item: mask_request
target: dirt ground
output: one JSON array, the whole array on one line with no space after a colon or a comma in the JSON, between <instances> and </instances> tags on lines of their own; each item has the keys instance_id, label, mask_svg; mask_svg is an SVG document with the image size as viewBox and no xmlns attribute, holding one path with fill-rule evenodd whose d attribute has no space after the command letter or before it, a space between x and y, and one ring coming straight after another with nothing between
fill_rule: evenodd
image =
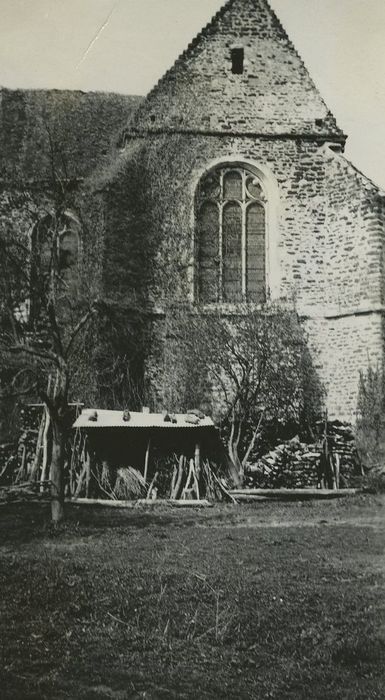
<instances>
[{"instance_id":1,"label":"dirt ground","mask_svg":"<svg viewBox=\"0 0 385 700\"><path fill-rule=\"evenodd\" d=\"M296 700L329 700L385 698L385 675L385 496L357 496L331 502L271 503L237 506L220 506L195 512L168 508L124 511L93 507L67 506L67 523L56 532L50 529L48 507L41 505L0 506L0 698L57 699L152 698L286 698Z\"/></svg>"}]
</instances>

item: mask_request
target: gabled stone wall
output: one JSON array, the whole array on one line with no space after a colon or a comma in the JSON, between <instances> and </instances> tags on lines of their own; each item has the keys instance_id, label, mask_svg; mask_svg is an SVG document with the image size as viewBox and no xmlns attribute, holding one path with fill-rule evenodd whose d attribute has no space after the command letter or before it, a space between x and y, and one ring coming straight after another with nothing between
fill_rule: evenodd
<instances>
[{"instance_id":1,"label":"gabled stone wall","mask_svg":"<svg viewBox=\"0 0 385 700\"><path fill-rule=\"evenodd\" d=\"M74 191L74 200L82 211L87 257L105 294L119 304L137 306L157 316L172 302L193 302L196 267L194 200L199 179L218 162L252 165L260 175L268 206L268 253L267 282L271 298L293 301L306 327L315 364L327 390L327 402L330 418L354 420L359 372L384 360L383 314L385 275L385 196L340 154L346 140L319 94L287 35L265 0L230 0L203 30L132 115L136 100L115 96L77 95L2 92L0 174L7 180L49 177L49 150L42 148L44 117L50 109L55 134L60 134L77 182L89 173L94 165L103 161L104 172L81 190ZM114 167L105 170L104 152L109 151L113 130L126 121L124 153L116 150ZM27 204L10 216L24 235L34 222ZM235 47L244 49L244 70L240 75L232 73L231 50ZM1 192L0 217L5 217L7 187ZM154 341L162 336L154 320ZM149 374L156 379L157 370L149 366ZM149 364L154 355L149 347Z\"/></svg>"},{"instance_id":2,"label":"gabled stone wall","mask_svg":"<svg viewBox=\"0 0 385 700\"><path fill-rule=\"evenodd\" d=\"M189 46L141 104L126 128L127 154L141 145L148 168L142 175L148 187L147 209L157 213L156 220L149 218L146 231L153 244L153 299L160 303L171 292L174 298L194 300L195 252L194 197L198 180L213 164L235 162L254 166L262 176L268 203L268 256L267 281L271 298L293 300L308 331L315 364L327 390L327 405L330 417L354 420L360 371L383 360L384 246L384 195L342 156L345 138L314 85L303 63L266 0L229 0ZM244 49L244 65L240 74L233 74L231 52L233 48Z\"/></svg>"},{"instance_id":3,"label":"gabled stone wall","mask_svg":"<svg viewBox=\"0 0 385 700\"><path fill-rule=\"evenodd\" d=\"M314 85L302 61L277 18L265 0L230 0L198 35L142 103L128 127L128 131L160 131L169 130L263 134L304 134L345 140L342 133ZM244 71L240 74L233 74L231 51L235 46L244 50Z\"/></svg>"},{"instance_id":4,"label":"gabled stone wall","mask_svg":"<svg viewBox=\"0 0 385 700\"><path fill-rule=\"evenodd\" d=\"M149 245L146 263L150 288L146 288L146 299L160 309L170 298L181 301L194 299L195 252L194 199L198 180L213 164L231 162L252 164L266 174L266 194L272 208L268 230L270 265L267 279L272 298L293 301L306 326L315 364L328 392L327 403L330 417L354 421L360 371L365 371L369 363L380 364L383 354L382 320L384 235L383 198L380 191L356 171L340 154L309 140L175 134L164 134L131 139L121 159L122 170L117 184L111 183L108 208L114 201L117 208L114 215L110 212L111 231L106 230L106 260L111 234L115 242L118 229L124 247L130 238L138 240L133 205L138 200L129 194L132 175L131 152L140 152L136 182L142 177L144 197L142 209L149 213L141 221Z\"/></svg>"}]
</instances>

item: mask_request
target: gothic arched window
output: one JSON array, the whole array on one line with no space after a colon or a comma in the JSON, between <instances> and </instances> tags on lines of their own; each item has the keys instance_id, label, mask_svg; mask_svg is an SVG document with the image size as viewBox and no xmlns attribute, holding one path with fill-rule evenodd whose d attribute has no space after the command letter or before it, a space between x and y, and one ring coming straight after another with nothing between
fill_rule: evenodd
<instances>
[{"instance_id":1,"label":"gothic arched window","mask_svg":"<svg viewBox=\"0 0 385 700\"><path fill-rule=\"evenodd\" d=\"M266 202L261 183L256 174L245 166L233 165L222 165L212 170L203 177L198 188L196 204L197 233L196 238L196 251L197 273L196 296L201 303L234 303L245 302L264 303L266 298Z\"/></svg>"}]
</instances>

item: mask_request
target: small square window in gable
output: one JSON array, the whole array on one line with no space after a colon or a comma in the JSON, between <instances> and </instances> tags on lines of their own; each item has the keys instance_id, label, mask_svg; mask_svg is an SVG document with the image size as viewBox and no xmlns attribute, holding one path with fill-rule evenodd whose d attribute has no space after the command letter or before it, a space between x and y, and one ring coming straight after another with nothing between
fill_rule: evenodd
<instances>
[{"instance_id":1,"label":"small square window in gable","mask_svg":"<svg viewBox=\"0 0 385 700\"><path fill-rule=\"evenodd\" d=\"M238 75L243 74L244 70L245 57L244 52L244 47L239 47L231 49L232 73Z\"/></svg>"}]
</instances>

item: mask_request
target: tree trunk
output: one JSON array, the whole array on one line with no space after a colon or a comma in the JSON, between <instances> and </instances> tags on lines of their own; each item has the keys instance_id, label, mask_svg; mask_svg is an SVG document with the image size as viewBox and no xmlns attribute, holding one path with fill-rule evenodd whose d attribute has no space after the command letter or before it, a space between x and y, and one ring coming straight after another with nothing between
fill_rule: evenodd
<instances>
[{"instance_id":1,"label":"tree trunk","mask_svg":"<svg viewBox=\"0 0 385 700\"><path fill-rule=\"evenodd\" d=\"M240 488L243 484L243 468L240 460L238 455L237 448L233 445L230 444L228 449L229 469L231 477L233 481L234 486Z\"/></svg>"},{"instance_id":2,"label":"tree trunk","mask_svg":"<svg viewBox=\"0 0 385 700\"><path fill-rule=\"evenodd\" d=\"M236 422L234 415L232 420L230 437L228 443L228 453L230 461L231 473L235 487L239 487L243 486L244 478L244 468L241 460L239 456L238 449L241 436L242 426L242 421Z\"/></svg>"},{"instance_id":3,"label":"tree trunk","mask_svg":"<svg viewBox=\"0 0 385 700\"><path fill-rule=\"evenodd\" d=\"M65 436L65 431L62 425L57 421L52 421L52 452L50 472L51 492L51 513L52 521L55 525L64 519L64 470Z\"/></svg>"}]
</instances>

